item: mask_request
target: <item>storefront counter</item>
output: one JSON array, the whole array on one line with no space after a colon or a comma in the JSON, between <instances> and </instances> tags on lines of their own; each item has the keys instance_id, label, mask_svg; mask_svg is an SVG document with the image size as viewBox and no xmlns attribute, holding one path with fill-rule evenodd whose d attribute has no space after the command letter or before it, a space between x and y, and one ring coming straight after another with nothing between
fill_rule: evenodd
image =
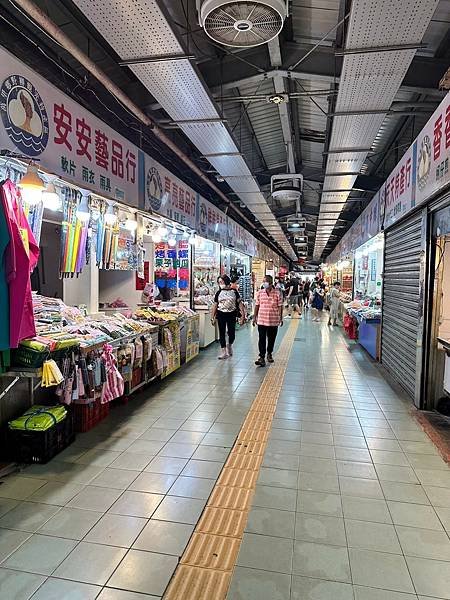
<instances>
[{"instance_id":1,"label":"storefront counter","mask_svg":"<svg viewBox=\"0 0 450 600\"><path fill-rule=\"evenodd\" d=\"M371 319L357 318L359 324L358 333L358 343L376 360L380 360L381 336L381 319Z\"/></svg>"},{"instance_id":2,"label":"storefront counter","mask_svg":"<svg viewBox=\"0 0 450 600\"><path fill-rule=\"evenodd\" d=\"M203 308L196 306L195 308L196 312L198 312L200 320L199 323L199 334L200 348L205 348L218 339L217 330L216 326L211 324L211 313L208 307Z\"/></svg>"}]
</instances>

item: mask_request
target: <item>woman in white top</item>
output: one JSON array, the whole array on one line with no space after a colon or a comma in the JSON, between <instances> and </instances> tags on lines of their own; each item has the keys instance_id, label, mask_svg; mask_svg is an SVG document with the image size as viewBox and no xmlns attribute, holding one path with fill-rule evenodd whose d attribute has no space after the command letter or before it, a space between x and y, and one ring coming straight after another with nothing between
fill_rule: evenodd
<instances>
[{"instance_id":1,"label":"woman in white top","mask_svg":"<svg viewBox=\"0 0 450 600\"><path fill-rule=\"evenodd\" d=\"M219 339L221 348L221 352L218 358L221 360L225 359L233 355L233 351L232 347L235 339L235 329L237 317L242 324L245 317L244 306L240 297L239 292L231 287L231 280L226 274L219 279L220 290L216 293L212 310L211 321L214 326L217 320L219 331ZM225 337L228 331L228 345Z\"/></svg>"}]
</instances>

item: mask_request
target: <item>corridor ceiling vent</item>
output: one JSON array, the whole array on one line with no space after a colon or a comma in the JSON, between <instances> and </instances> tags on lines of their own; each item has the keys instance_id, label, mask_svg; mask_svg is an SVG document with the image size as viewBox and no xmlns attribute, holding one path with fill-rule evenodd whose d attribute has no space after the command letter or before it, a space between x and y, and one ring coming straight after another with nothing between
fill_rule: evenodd
<instances>
[{"instance_id":1,"label":"corridor ceiling vent","mask_svg":"<svg viewBox=\"0 0 450 600\"><path fill-rule=\"evenodd\" d=\"M228 46L238 48L255 47L268 42L274 38L280 33L287 15L287 0L257 0L251 1L235 0L231 1L223 0L197 0L197 4L200 24L206 34L216 42Z\"/></svg>"}]
</instances>

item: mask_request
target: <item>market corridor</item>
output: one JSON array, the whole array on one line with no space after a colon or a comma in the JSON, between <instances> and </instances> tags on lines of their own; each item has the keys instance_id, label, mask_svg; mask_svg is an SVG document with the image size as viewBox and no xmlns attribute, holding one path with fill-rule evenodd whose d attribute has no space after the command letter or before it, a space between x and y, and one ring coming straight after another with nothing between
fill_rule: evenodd
<instances>
[{"instance_id":1,"label":"market corridor","mask_svg":"<svg viewBox=\"0 0 450 600\"><path fill-rule=\"evenodd\" d=\"M287 322L278 341L289 343L288 361L271 428L248 517L237 504L235 512L243 514L245 531L237 558L216 566L218 571L233 573L228 600L415 600L450 599L450 470L409 412L410 406L382 378L378 369L356 344L349 349L339 330L330 330L325 324L306 320ZM48 464L28 467L20 475L8 476L0 486L0 595L1 599L154 600L163 596L180 559L189 565L184 552L250 408L264 380L275 367L254 368L256 334L250 327L238 333L234 358L218 362L215 345L162 384L111 411L109 418L91 432L78 435L75 443Z\"/></svg>"}]
</instances>

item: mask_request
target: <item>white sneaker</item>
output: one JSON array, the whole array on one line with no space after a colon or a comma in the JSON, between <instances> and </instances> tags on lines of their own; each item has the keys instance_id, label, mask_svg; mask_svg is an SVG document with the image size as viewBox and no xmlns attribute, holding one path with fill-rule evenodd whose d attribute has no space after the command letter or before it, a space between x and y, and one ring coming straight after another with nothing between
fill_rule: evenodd
<instances>
[{"instance_id":1,"label":"white sneaker","mask_svg":"<svg viewBox=\"0 0 450 600\"><path fill-rule=\"evenodd\" d=\"M233 349L232 345L228 344L227 346L228 356L233 356Z\"/></svg>"},{"instance_id":2,"label":"white sneaker","mask_svg":"<svg viewBox=\"0 0 450 600\"><path fill-rule=\"evenodd\" d=\"M229 356L227 351L226 348L222 348L224 349L221 349L221 353L218 357L218 360L223 360L228 358Z\"/></svg>"}]
</instances>

